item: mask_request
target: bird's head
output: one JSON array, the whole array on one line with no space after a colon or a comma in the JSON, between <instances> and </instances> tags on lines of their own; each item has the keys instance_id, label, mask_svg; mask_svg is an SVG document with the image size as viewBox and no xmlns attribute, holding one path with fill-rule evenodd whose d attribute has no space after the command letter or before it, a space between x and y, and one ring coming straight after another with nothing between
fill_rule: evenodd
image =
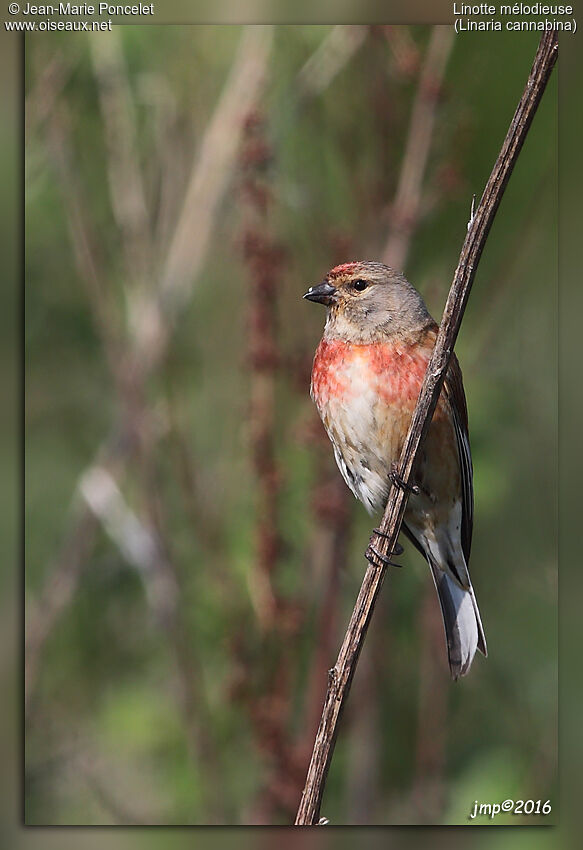
<instances>
[{"instance_id":1,"label":"bird's head","mask_svg":"<svg viewBox=\"0 0 583 850\"><path fill-rule=\"evenodd\" d=\"M347 263L337 266L329 272L320 284L310 287L303 298L326 305L328 309L326 332L329 336L336 336L358 343L367 343L379 338L406 336L426 326L432 320L420 295L402 274L381 263L363 261Z\"/></svg>"}]
</instances>

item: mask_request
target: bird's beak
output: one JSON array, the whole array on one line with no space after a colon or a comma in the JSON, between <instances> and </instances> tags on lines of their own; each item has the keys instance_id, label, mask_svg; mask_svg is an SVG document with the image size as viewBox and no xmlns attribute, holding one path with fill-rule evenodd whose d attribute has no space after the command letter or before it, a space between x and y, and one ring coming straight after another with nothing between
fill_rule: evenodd
<instances>
[{"instance_id":1,"label":"bird's beak","mask_svg":"<svg viewBox=\"0 0 583 850\"><path fill-rule=\"evenodd\" d=\"M337 290L335 287L326 281L324 281L316 286L310 287L308 291L304 294L303 298L311 301L329 305L334 301Z\"/></svg>"}]
</instances>

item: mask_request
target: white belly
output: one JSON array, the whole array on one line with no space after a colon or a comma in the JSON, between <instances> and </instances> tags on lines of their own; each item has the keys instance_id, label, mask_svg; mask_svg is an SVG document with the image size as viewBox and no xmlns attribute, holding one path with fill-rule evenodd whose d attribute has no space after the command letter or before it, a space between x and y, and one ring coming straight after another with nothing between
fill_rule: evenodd
<instances>
[{"instance_id":1,"label":"white belly","mask_svg":"<svg viewBox=\"0 0 583 850\"><path fill-rule=\"evenodd\" d=\"M365 368L359 364L351 364L349 372L350 376L350 391L339 396L331 397L321 406L317 402L323 422L334 447L336 461L345 481L357 498L361 500L370 513L381 510L386 502L390 485L389 475L392 462L398 460L402 446L401 434L405 433L412 411L405 412L383 400L370 378L370 374L363 374Z\"/></svg>"}]
</instances>

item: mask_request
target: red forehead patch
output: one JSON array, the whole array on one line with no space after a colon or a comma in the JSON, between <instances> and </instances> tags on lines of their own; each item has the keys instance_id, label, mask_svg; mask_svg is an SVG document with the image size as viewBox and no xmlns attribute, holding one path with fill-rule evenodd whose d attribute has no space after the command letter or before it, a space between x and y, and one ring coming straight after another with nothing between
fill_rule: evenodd
<instances>
[{"instance_id":1,"label":"red forehead patch","mask_svg":"<svg viewBox=\"0 0 583 850\"><path fill-rule=\"evenodd\" d=\"M339 265L335 267L328 273L327 278L330 279L336 279L345 275L353 273L362 263L353 261Z\"/></svg>"}]
</instances>

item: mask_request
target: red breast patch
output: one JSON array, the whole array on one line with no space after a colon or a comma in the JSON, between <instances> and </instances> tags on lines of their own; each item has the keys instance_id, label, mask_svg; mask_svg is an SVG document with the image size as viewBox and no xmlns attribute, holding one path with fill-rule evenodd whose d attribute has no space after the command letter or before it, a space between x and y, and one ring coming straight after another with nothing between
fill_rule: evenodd
<instances>
[{"instance_id":1,"label":"red breast patch","mask_svg":"<svg viewBox=\"0 0 583 850\"><path fill-rule=\"evenodd\" d=\"M425 346L413 345L404 346L391 343L374 343L366 345L357 345L337 340L322 339L316 351L312 373L312 394L319 405L326 405L330 399L347 399L362 390L363 383L388 405L407 402L413 405L417 399L426 370L431 350Z\"/></svg>"},{"instance_id":2,"label":"red breast patch","mask_svg":"<svg viewBox=\"0 0 583 850\"><path fill-rule=\"evenodd\" d=\"M312 393L318 404L326 404L331 396L339 397L347 391L348 383L345 371L346 360L350 357L350 350L353 346L338 340L328 341L322 338L315 353L312 372Z\"/></svg>"}]
</instances>

